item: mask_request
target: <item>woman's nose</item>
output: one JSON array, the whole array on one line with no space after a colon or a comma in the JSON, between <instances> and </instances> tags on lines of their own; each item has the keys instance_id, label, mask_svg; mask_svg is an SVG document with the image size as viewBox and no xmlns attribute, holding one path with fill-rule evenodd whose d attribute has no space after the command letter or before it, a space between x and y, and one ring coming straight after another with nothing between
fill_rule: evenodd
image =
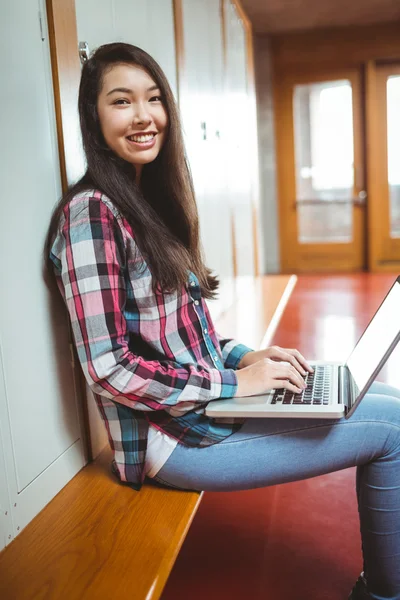
<instances>
[{"instance_id":1,"label":"woman's nose","mask_svg":"<svg viewBox=\"0 0 400 600\"><path fill-rule=\"evenodd\" d=\"M134 113L133 122L135 124L146 124L146 125L150 123L152 119L148 111L144 105L142 104L136 106Z\"/></svg>"}]
</instances>

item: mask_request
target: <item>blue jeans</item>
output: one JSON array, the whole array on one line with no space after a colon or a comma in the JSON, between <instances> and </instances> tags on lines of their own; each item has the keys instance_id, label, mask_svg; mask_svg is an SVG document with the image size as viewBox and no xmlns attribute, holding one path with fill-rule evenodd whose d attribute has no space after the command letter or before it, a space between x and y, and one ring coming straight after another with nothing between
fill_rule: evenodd
<instances>
[{"instance_id":1,"label":"blue jeans","mask_svg":"<svg viewBox=\"0 0 400 600\"><path fill-rule=\"evenodd\" d=\"M331 420L309 419L247 419L241 429L220 443L204 448L190 448L179 444L154 479L160 483L185 490L226 491L241 490L269 486L309 478L357 465L356 486L360 519L365 573L371 598L375 600L400 600L400 391L381 383L375 383L350 419Z\"/></svg>"}]
</instances>

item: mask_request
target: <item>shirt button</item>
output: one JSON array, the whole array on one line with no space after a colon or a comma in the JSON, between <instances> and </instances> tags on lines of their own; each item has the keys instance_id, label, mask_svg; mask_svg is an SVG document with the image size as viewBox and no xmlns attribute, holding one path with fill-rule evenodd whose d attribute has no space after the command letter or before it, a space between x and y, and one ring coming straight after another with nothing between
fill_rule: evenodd
<instances>
[{"instance_id":1,"label":"shirt button","mask_svg":"<svg viewBox=\"0 0 400 600\"><path fill-rule=\"evenodd\" d=\"M218 360L218 356L214 356L214 360L217 361Z\"/></svg>"},{"instance_id":2,"label":"shirt button","mask_svg":"<svg viewBox=\"0 0 400 600\"><path fill-rule=\"evenodd\" d=\"M199 305L199 301L197 300L195 300L194 303L195 305Z\"/></svg>"},{"instance_id":3,"label":"shirt button","mask_svg":"<svg viewBox=\"0 0 400 600\"><path fill-rule=\"evenodd\" d=\"M193 288L196 284L193 280L190 284Z\"/></svg>"},{"instance_id":4,"label":"shirt button","mask_svg":"<svg viewBox=\"0 0 400 600\"><path fill-rule=\"evenodd\" d=\"M206 329L204 329L204 333L207 334L208 332L208 330Z\"/></svg>"}]
</instances>

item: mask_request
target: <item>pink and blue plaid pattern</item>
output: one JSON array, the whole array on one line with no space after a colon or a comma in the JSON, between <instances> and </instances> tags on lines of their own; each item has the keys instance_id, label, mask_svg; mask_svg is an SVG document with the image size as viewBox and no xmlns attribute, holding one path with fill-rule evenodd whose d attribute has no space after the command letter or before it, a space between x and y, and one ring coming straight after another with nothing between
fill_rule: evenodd
<instances>
[{"instance_id":1,"label":"pink and blue plaid pattern","mask_svg":"<svg viewBox=\"0 0 400 600\"><path fill-rule=\"evenodd\" d=\"M93 392L108 433L110 444L114 452L113 469L122 481L130 483L139 490L144 478L143 472L149 423L186 445L200 447L217 443L239 429L240 423L219 423L203 414L207 403L213 400L233 397L237 388L236 368L242 357L252 349L229 339L223 339L216 333L206 303L201 296L198 278L189 271L187 285L178 293L153 292L151 273L135 242L132 229L107 197L96 190L77 195L66 205L51 252L58 286L69 312L78 357L86 379Z\"/></svg>"}]
</instances>

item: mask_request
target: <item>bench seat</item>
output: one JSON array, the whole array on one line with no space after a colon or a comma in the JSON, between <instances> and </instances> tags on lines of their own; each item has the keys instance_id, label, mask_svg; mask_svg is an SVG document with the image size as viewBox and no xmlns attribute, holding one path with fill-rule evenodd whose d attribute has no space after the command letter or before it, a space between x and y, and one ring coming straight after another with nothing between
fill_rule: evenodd
<instances>
[{"instance_id":1,"label":"bench seat","mask_svg":"<svg viewBox=\"0 0 400 600\"><path fill-rule=\"evenodd\" d=\"M7 600L50 599L74 600L153 599L159 597L199 504L202 493L182 492L146 484L139 493L118 482L110 470L111 452L107 447L95 461L84 468L61 491L0 556L0 598Z\"/></svg>"}]
</instances>

